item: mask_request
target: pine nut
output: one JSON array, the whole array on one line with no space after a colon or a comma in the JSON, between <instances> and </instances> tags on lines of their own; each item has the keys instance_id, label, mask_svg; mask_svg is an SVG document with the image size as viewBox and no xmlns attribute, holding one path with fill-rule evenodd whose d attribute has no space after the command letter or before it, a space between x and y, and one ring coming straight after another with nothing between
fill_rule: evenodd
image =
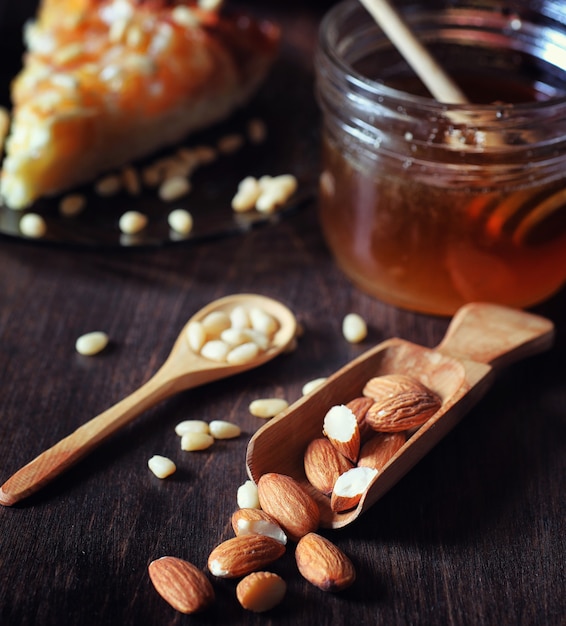
<instances>
[{"instance_id":1,"label":"pine nut","mask_svg":"<svg viewBox=\"0 0 566 626\"><path fill-rule=\"evenodd\" d=\"M96 355L106 348L109 342L109 337L105 332L99 331L94 331L85 334L76 339L75 346L76 350L79 354L87 356Z\"/></svg>"},{"instance_id":2,"label":"pine nut","mask_svg":"<svg viewBox=\"0 0 566 626\"><path fill-rule=\"evenodd\" d=\"M254 360L259 355L259 348L257 344L252 342L248 342L233 348L226 356L226 360L229 364L238 365L248 363Z\"/></svg>"},{"instance_id":3,"label":"pine nut","mask_svg":"<svg viewBox=\"0 0 566 626\"><path fill-rule=\"evenodd\" d=\"M243 344L250 342L250 338L244 329L237 329L239 328L229 327L221 332L220 339L226 343L231 347L234 348Z\"/></svg>"},{"instance_id":4,"label":"pine nut","mask_svg":"<svg viewBox=\"0 0 566 626\"><path fill-rule=\"evenodd\" d=\"M255 307L250 310L249 314L252 327L254 330L269 337L275 333L278 328L278 323L271 315L262 309L257 307Z\"/></svg>"},{"instance_id":5,"label":"pine nut","mask_svg":"<svg viewBox=\"0 0 566 626\"><path fill-rule=\"evenodd\" d=\"M197 321L192 321L187 327L187 338L190 346L193 351L199 353L206 341L207 335L206 331L203 326L201 322Z\"/></svg>"},{"instance_id":6,"label":"pine nut","mask_svg":"<svg viewBox=\"0 0 566 626\"><path fill-rule=\"evenodd\" d=\"M127 211L119 218L119 229L125 234L135 234L141 232L147 226L148 220L147 216L137 211Z\"/></svg>"},{"instance_id":7,"label":"pine nut","mask_svg":"<svg viewBox=\"0 0 566 626\"><path fill-rule=\"evenodd\" d=\"M237 503L239 508L245 508L258 509L260 508L258 492L256 484L252 480L248 480L237 489Z\"/></svg>"},{"instance_id":8,"label":"pine nut","mask_svg":"<svg viewBox=\"0 0 566 626\"><path fill-rule=\"evenodd\" d=\"M254 416L267 419L277 415L288 408L289 404L285 399L273 398L267 398L263 399L257 399L251 402L249 406L249 412Z\"/></svg>"},{"instance_id":9,"label":"pine nut","mask_svg":"<svg viewBox=\"0 0 566 626\"><path fill-rule=\"evenodd\" d=\"M234 153L240 149L244 143L244 138L239 134L234 133L226 135L219 140L217 146L219 152L226 155Z\"/></svg>"},{"instance_id":10,"label":"pine nut","mask_svg":"<svg viewBox=\"0 0 566 626\"><path fill-rule=\"evenodd\" d=\"M226 361L227 356L230 350L229 346L224 342L220 340L210 340L205 343L202 348L200 352L201 356L210 360L218 362L222 362Z\"/></svg>"},{"instance_id":11,"label":"pine nut","mask_svg":"<svg viewBox=\"0 0 566 626\"><path fill-rule=\"evenodd\" d=\"M261 188L257 179L251 176L248 176L239 183L237 193L233 198L231 204L233 210L237 212L242 212L251 211L254 207L261 193Z\"/></svg>"},{"instance_id":12,"label":"pine nut","mask_svg":"<svg viewBox=\"0 0 566 626\"><path fill-rule=\"evenodd\" d=\"M243 306L239 305L234 308L230 313L230 319L232 328L237 329L249 328L250 324L249 315L247 309Z\"/></svg>"},{"instance_id":13,"label":"pine nut","mask_svg":"<svg viewBox=\"0 0 566 626\"><path fill-rule=\"evenodd\" d=\"M195 433L199 433L210 434L210 430L209 425L206 421L200 420L184 420L176 425L175 430L176 434L181 437L190 432Z\"/></svg>"},{"instance_id":14,"label":"pine nut","mask_svg":"<svg viewBox=\"0 0 566 626\"><path fill-rule=\"evenodd\" d=\"M108 196L115 195L121 188L121 180L119 176L115 175L109 175L102 178L95 183L95 191L98 195L103 196Z\"/></svg>"},{"instance_id":15,"label":"pine nut","mask_svg":"<svg viewBox=\"0 0 566 626\"><path fill-rule=\"evenodd\" d=\"M241 430L239 426L233 423L227 421L221 420L212 420L209 425L210 433L214 439L231 439L240 436Z\"/></svg>"},{"instance_id":16,"label":"pine nut","mask_svg":"<svg viewBox=\"0 0 566 626\"><path fill-rule=\"evenodd\" d=\"M302 395L306 395L313 391L322 385L327 379L326 377L322 377L310 381L304 384L302 388Z\"/></svg>"},{"instance_id":17,"label":"pine nut","mask_svg":"<svg viewBox=\"0 0 566 626\"><path fill-rule=\"evenodd\" d=\"M19 222L19 229L24 236L32 238L41 238L46 234L47 226L43 217L35 213L28 213L22 217Z\"/></svg>"},{"instance_id":18,"label":"pine nut","mask_svg":"<svg viewBox=\"0 0 566 626\"><path fill-rule=\"evenodd\" d=\"M83 211L86 205L86 200L85 196L78 194L71 194L62 198L59 205L59 210L60 214L66 217L71 217L76 215Z\"/></svg>"},{"instance_id":19,"label":"pine nut","mask_svg":"<svg viewBox=\"0 0 566 626\"><path fill-rule=\"evenodd\" d=\"M182 235L188 235L192 231L193 225L193 220L192 216L188 211L181 209L177 209L168 214L168 223L172 230Z\"/></svg>"},{"instance_id":20,"label":"pine nut","mask_svg":"<svg viewBox=\"0 0 566 626\"><path fill-rule=\"evenodd\" d=\"M263 333L253 329L242 329L242 331L249 339L251 341L257 344L261 351L265 351L269 348L270 344L270 340L268 336Z\"/></svg>"},{"instance_id":21,"label":"pine nut","mask_svg":"<svg viewBox=\"0 0 566 626\"><path fill-rule=\"evenodd\" d=\"M203 327L209 336L218 336L224 330L230 328L231 324L229 315L223 311L213 311L206 316L202 321Z\"/></svg>"},{"instance_id":22,"label":"pine nut","mask_svg":"<svg viewBox=\"0 0 566 626\"><path fill-rule=\"evenodd\" d=\"M176 471L176 466L174 462L168 458L163 456L157 455L153 455L148 461L148 468L152 471L154 475L161 479L168 477Z\"/></svg>"},{"instance_id":23,"label":"pine nut","mask_svg":"<svg viewBox=\"0 0 566 626\"><path fill-rule=\"evenodd\" d=\"M348 342L353 343L358 343L362 341L366 338L368 331L366 322L361 316L355 313L350 313L343 318L342 329L343 335Z\"/></svg>"},{"instance_id":24,"label":"pine nut","mask_svg":"<svg viewBox=\"0 0 566 626\"><path fill-rule=\"evenodd\" d=\"M181 438L181 449L184 451L199 451L207 449L214 444L214 438L209 433L195 432L186 432Z\"/></svg>"},{"instance_id":25,"label":"pine nut","mask_svg":"<svg viewBox=\"0 0 566 626\"><path fill-rule=\"evenodd\" d=\"M123 169L121 173L121 177L124 188L129 195L135 196L139 195L141 191L141 187L140 182L137 171L131 166L128 166Z\"/></svg>"},{"instance_id":26,"label":"pine nut","mask_svg":"<svg viewBox=\"0 0 566 626\"><path fill-rule=\"evenodd\" d=\"M173 176L167 179L159 186L158 195L162 201L168 202L176 200L188 194L191 188L190 182L187 178L180 176Z\"/></svg>"},{"instance_id":27,"label":"pine nut","mask_svg":"<svg viewBox=\"0 0 566 626\"><path fill-rule=\"evenodd\" d=\"M259 144L264 142L267 136L267 129L265 124L261 119L253 118L248 123L247 132L248 138L250 142L255 144Z\"/></svg>"}]
</instances>

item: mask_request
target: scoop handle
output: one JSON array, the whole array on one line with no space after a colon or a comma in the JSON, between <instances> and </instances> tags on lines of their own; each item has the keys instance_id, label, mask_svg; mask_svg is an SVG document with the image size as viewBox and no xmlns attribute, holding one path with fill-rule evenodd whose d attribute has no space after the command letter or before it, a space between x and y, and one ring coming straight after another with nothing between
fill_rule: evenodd
<instances>
[{"instance_id":1,"label":"scoop handle","mask_svg":"<svg viewBox=\"0 0 566 626\"><path fill-rule=\"evenodd\" d=\"M436 350L450 356L488 364L497 369L504 367L514 362L546 350L551 347L554 337L554 324L547 318L520 310L499 305L486 303L470 303L459 309L452 319L445 335Z\"/></svg>"}]
</instances>

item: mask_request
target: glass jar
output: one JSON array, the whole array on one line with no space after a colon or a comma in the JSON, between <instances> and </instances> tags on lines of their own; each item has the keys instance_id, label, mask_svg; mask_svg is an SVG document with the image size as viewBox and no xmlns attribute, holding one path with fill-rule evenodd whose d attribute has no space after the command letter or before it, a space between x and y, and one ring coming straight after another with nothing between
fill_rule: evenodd
<instances>
[{"instance_id":1,"label":"glass jar","mask_svg":"<svg viewBox=\"0 0 566 626\"><path fill-rule=\"evenodd\" d=\"M552 2L539 1L536 8L508 11L506 2L399 0L395 5L418 36L453 77L474 104L452 105L435 102L364 8L356 0L346 0L331 9L321 23L316 62L317 94L323 117L319 213L324 236L340 267L361 289L396 306L429 313L449 315L468 301L488 301L523 308L545 300L566 282L566 30L558 18L566 19L564 9Z\"/></svg>"}]
</instances>

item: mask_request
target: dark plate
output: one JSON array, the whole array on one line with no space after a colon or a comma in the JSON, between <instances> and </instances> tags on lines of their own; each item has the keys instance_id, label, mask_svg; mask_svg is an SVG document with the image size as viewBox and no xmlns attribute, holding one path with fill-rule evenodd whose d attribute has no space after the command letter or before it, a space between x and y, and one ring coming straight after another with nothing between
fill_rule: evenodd
<instances>
[{"instance_id":1,"label":"dark plate","mask_svg":"<svg viewBox=\"0 0 566 626\"><path fill-rule=\"evenodd\" d=\"M19 221L26 212L38 212L46 219L47 231L44 237L36 242L93 247L159 246L207 240L244 233L256 226L268 224L286 217L301 208L314 196L318 166L318 112L315 102L312 76L296 65L283 52L264 85L249 106L233 115L230 119L204 132L192 135L178 146L215 145L225 134L238 133L245 134L248 121L257 117L265 123L268 131L266 140L258 146L248 141L234 154L220 156L216 161L197 170L192 177L192 190L187 196L173 202L162 202L154 189L146 189L138 196L131 196L124 192L108 198L99 197L92 191L92 185L74 190L87 196L87 208L76 217L62 217L58 209L60 197L42 199L25 211L15 211L0 205L0 235L25 240L19 229ZM255 211L237 214L231 209L231 201L239 182L246 176L278 175L294 174L299 182L298 191L285 206L271 216ZM138 210L148 216L149 222L144 231L134 236L124 236L117 227L120 216L127 210ZM187 209L194 218L193 232L185 238L171 231L167 222L168 213L175 208ZM140 169L162 155L172 154L174 147L135 165ZM9 78L4 77L1 91L6 93L6 82Z\"/></svg>"}]
</instances>

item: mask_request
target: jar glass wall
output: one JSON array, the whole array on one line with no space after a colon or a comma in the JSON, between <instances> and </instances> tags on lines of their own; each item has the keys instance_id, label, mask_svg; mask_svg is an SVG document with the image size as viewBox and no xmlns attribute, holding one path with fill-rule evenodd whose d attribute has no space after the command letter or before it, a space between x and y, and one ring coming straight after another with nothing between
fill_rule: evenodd
<instances>
[{"instance_id":1,"label":"jar glass wall","mask_svg":"<svg viewBox=\"0 0 566 626\"><path fill-rule=\"evenodd\" d=\"M322 22L316 62L318 99L323 113L323 137L319 211L324 235L340 267L360 288L393 305L430 313L450 314L468 301L490 301L518 307L531 306L556 292L566 280L566 29L556 18L553 2L539 2L536 9L508 11L506 3L400 1L396 4L418 36L465 91L473 105L450 105L435 103L363 7L354 0L348 0L332 8Z\"/></svg>"}]
</instances>

